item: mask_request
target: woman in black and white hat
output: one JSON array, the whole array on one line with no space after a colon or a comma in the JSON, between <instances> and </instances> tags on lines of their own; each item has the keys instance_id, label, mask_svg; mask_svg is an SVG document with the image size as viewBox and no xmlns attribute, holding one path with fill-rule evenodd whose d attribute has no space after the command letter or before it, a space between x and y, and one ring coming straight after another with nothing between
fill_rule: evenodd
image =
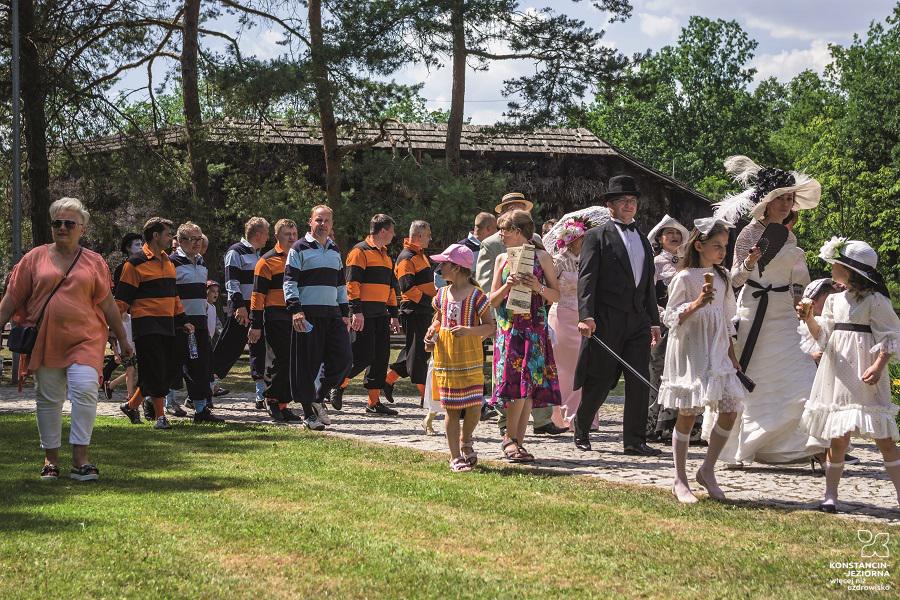
<instances>
[{"instance_id":1,"label":"woman in black and white hat","mask_svg":"<svg viewBox=\"0 0 900 600\"><path fill-rule=\"evenodd\" d=\"M713 219L722 219L733 224L748 212L752 220L737 237L731 275L733 287L742 287L738 299L737 323L738 335L734 348L744 373L757 384L745 400L743 414L720 458L734 468L752 462L782 464L808 461L810 457L824 452L828 442L809 437L799 424L816 372L815 362L801 348L792 290L793 285L807 285L810 281L805 255L792 232L784 230L786 241L763 265L760 261L763 252L758 243L769 225L776 224L774 230L791 218L792 211L806 210L818 206L822 188L817 181L801 173L761 167L745 156L732 156L725 161L726 170L747 189L717 204ZM708 427L716 419L706 418L704 428L705 435Z\"/></svg>"}]
</instances>

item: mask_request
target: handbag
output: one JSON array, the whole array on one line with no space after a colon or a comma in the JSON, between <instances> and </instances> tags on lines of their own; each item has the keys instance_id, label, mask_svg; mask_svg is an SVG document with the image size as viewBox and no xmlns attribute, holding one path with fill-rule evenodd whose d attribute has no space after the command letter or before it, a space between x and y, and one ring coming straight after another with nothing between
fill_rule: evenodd
<instances>
[{"instance_id":1,"label":"handbag","mask_svg":"<svg viewBox=\"0 0 900 600\"><path fill-rule=\"evenodd\" d=\"M11 328L8 340L8 348L14 353L30 355L35 345L44 313L50 301L80 258L83 248L80 248L77 255L68 268L62 278L45 301L35 325L29 326L15 326Z\"/></svg>"}]
</instances>

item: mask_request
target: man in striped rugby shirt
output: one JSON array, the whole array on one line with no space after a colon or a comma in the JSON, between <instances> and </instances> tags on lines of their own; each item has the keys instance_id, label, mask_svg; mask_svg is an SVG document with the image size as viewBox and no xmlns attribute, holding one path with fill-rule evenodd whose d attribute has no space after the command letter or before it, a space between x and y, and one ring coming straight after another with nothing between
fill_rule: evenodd
<instances>
[{"instance_id":1,"label":"man in striped rugby shirt","mask_svg":"<svg viewBox=\"0 0 900 600\"><path fill-rule=\"evenodd\" d=\"M298 237L296 222L288 219L280 219L275 225L276 246L265 254L256 265L251 303L251 326L247 340L253 345L261 339L264 331L266 343L272 351L273 359L269 372L270 381L264 392L271 416L277 422L300 422L300 418L288 408L288 404L296 398L292 396L289 375L292 325L290 312L286 308L283 285L287 253ZM308 419L313 410L304 402L303 407Z\"/></svg>"},{"instance_id":2,"label":"man in striped rugby shirt","mask_svg":"<svg viewBox=\"0 0 900 600\"><path fill-rule=\"evenodd\" d=\"M396 262L395 273L401 293L400 320L405 336L405 344L396 361L391 365L387 375L383 393L388 402L393 402L393 387L398 379L409 376L411 382L417 386L421 398L424 398L425 385L427 373L428 355L424 347L424 339L433 317L432 301L436 294L433 271L425 250L431 242L431 227L427 221L417 220L410 224L409 237L404 240L404 249L399 255Z\"/></svg>"},{"instance_id":3,"label":"man in striped rugby shirt","mask_svg":"<svg viewBox=\"0 0 900 600\"><path fill-rule=\"evenodd\" d=\"M213 351L213 374L216 379L221 379L226 376L242 353L246 345L250 322L249 317L249 308L252 291L255 266L260 257L259 250L267 244L269 239L269 223L262 217L252 217L245 225L245 237L228 249L224 258L225 270L225 287L227 295L226 318L222 332ZM261 340L250 346L250 365L251 375L256 382L257 408L264 408L265 341Z\"/></svg>"},{"instance_id":4,"label":"man in striped rugby shirt","mask_svg":"<svg viewBox=\"0 0 900 600\"><path fill-rule=\"evenodd\" d=\"M203 235L200 227L189 221L179 226L176 236L178 247L169 257L176 270L176 285L188 322L193 325L197 357L191 358L189 347L189 334L177 330L175 340L175 352L180 361L181 371L173 380L172 389L179 389L183 378L195 411L194 423L214 423L224 421L211 413L208 404L211 394L209 373L212 351L207 326L206 282L208 278L208 270L200 253L203 243ZM178 416L184 416L184 411L175 402L166 408Z\"/></svg>"},{"instance_id":5,"label":"man in striped rugby shirt","mask_svg":"<svg viewBox=\"0 0 900 600\"><path fill-rule=\"evenodd\" d=\"M172 347L176 328L183 328L187 333L194 332L194 326L187 321L183 306L177 292L175 269L165 251L171 247L174 226L171 221L155 216L145 223L143 230L144 243L141 255L131 257L124 265L115 294L117 304L122 313L130 311L135 345L143 355L138 357L138 390L127 403L120 405L120 409L136 424L141 422L137 410L143 394L151 397L156 417L155 429L170 429L164 411L164 399L178 367L176 355Z\"/></svg>"}]
</instances>

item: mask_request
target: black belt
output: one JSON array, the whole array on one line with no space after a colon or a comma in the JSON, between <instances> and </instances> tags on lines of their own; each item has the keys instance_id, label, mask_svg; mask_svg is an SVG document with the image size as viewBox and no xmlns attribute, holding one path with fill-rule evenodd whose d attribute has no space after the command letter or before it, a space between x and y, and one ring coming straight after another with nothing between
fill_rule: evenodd
<instances>
[{"instance_id":1,"label":"black belt","mask_svg":"<svg viewBox=\"0 0 900 600\"><path fill-rule=\"evenodd\" d=\"M746 373L768 306L768 296L769 292L786 292L791 290L791 286L787 285L775 288L771 285L764 286L752 280L747 280L746 284L758 290L752 293L754 298L759 298L759 303L746 341L743 348L739 362L741 366L742 371Z\"/></svg>"},{"instance_id":2,"label":"black belt","mask_svg":"<svg viewBox=\"0 0 900 600\"><path fill-rule=\"evenodd\" d=\"M868 325L852 323L834 323L834 331L851 331L868 333L872 333L872 328Z\"/></svg>"}]
</instances>

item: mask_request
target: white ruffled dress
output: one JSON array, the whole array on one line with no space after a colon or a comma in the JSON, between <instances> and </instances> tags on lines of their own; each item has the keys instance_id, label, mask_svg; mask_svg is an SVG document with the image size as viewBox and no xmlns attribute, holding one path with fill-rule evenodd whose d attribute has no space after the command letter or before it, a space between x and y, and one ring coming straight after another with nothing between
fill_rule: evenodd
<instances>
[{"instance_id":1,"label":"white ruffled dress","mask_svg":"<svg viewBox=\"0 0 900 600\"><path fill-rule=\"evenodd\" d=\"M662 320L670 330L658 400L663 408L679 410L681 414L701 414L705 408L718 412L738 412L746 393L729 358L730 337L735 334L732 318L736 315L736 301L730 285L717 272L714 281L715 299L691 315L683 322L679 322L680 316L699 295L705 282L704 275L710 268L688 268L677 272L669 286L669 298Z\"/></svg>"},{"instance_id":2,"label":"white ruffled dress","mask_svg":"<svg viewBox=\"0 0 900 600\"><path fill-rule=\"evenodd\" d=\"M826 300L820 322L822 330L817 342L823 353L808 402L802 417L802 425L814 437L829 439L851 433L871 439L900 439L896 418L898 407L891 402L890 377L886 367L876 385L865 384L861 379L866 370L873 364L881 350L894 355L900 350L900 319L893 310L889 299L879 293L869 293L860 298L851 290L829 296ZM871 332L835 330L835 323L850 323L870 326Z\"/></svg>"}]
</instances>

